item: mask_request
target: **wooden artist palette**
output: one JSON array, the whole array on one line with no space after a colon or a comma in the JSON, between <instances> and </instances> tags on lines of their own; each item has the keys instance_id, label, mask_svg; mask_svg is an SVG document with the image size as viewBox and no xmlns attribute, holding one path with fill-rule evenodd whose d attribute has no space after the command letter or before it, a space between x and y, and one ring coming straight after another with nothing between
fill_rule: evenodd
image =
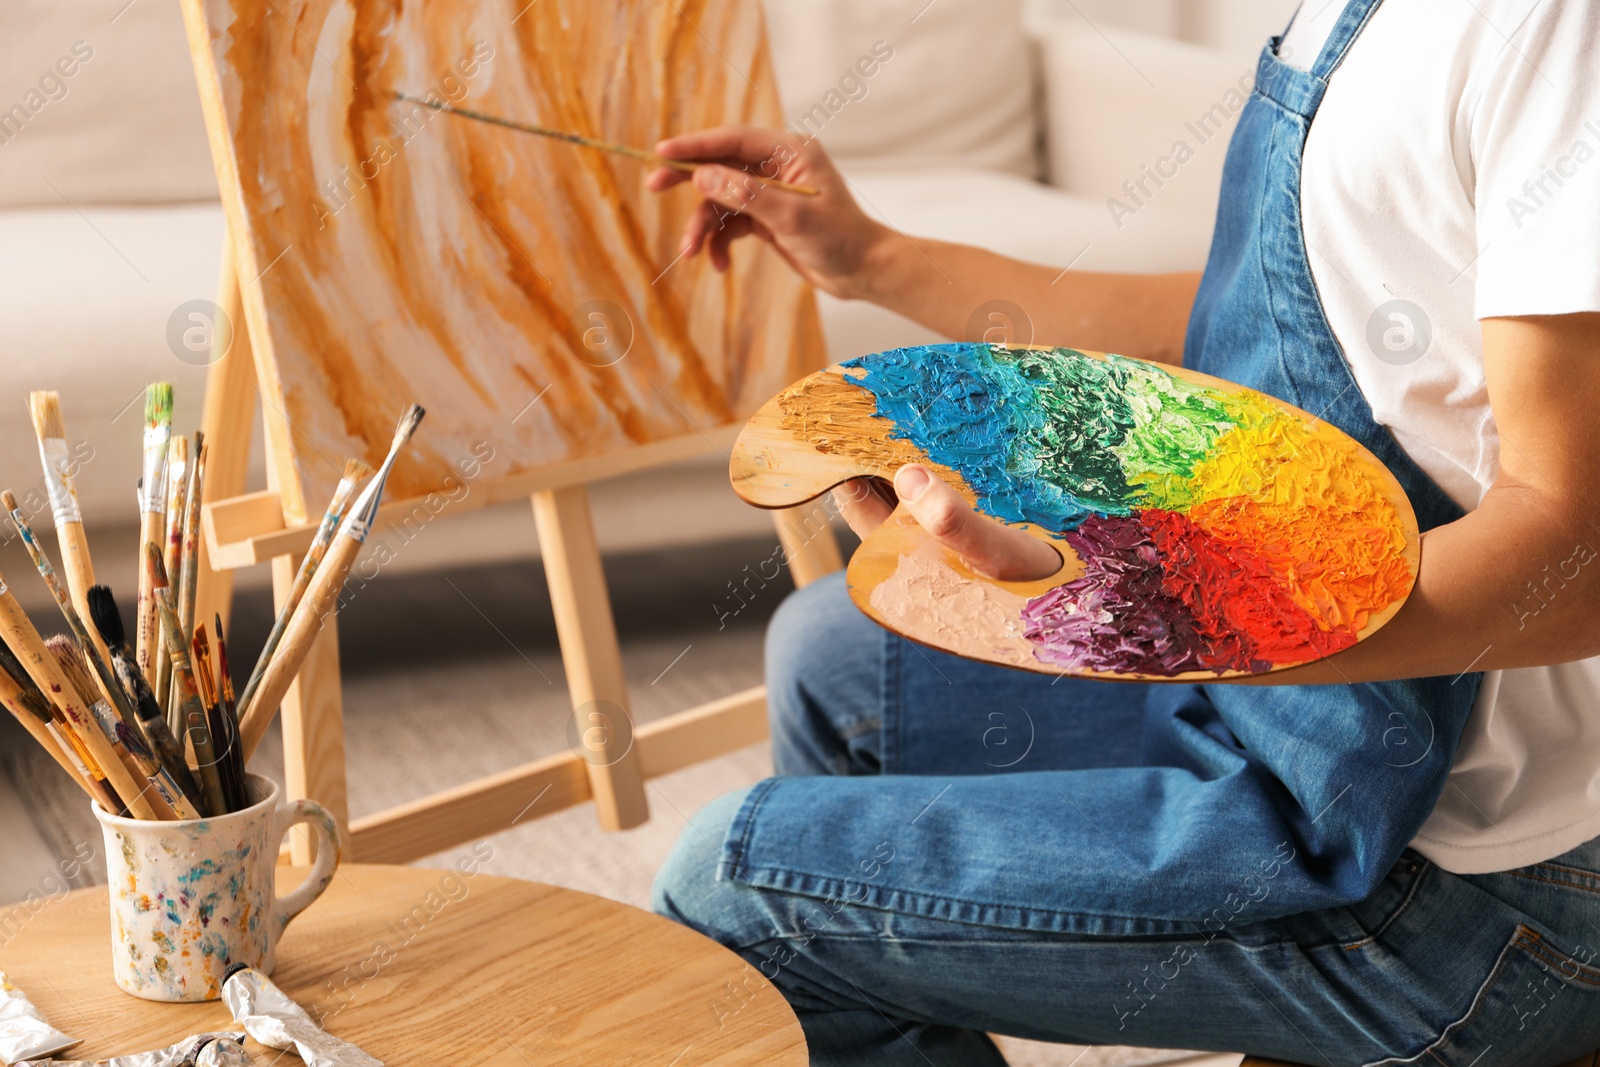
<instances>
[{"instance_id":1,"label":"wooden artist palette","mask_svg":"<svg viewBox=\"0 0 1600 1067\"><path fill-rule=\"evenodd\" d=\"M1263 393L1181 368L1077 350L950 344L894 350L850 361L806 377L761 407L736 442L730 472L735 491L748 502L768 509L800 504L855 476L891 477L906 462L925 463L980 510L1055 546L1064 562L1057 574L1031 582L1004 582L977 575L899 508L857 550L847 572L852 600L878 623L910 639L963 657L1045 673L1132 680L1203 680L1281 670L1320 659L1371 635L1398 611L1414 584L1420 544L1414 513L1397 480L1373 455L1338 429Z\"/></svg>"}]
</instances>

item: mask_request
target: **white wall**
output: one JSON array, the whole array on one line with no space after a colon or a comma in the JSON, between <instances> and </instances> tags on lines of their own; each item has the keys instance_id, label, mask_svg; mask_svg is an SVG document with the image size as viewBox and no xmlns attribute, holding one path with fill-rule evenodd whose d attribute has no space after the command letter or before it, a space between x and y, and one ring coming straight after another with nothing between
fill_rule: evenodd
<instances>
[{"instance_id":1,"label":"white wall","mask_svg":"<svg viewBox=\"0 0 1600 1067\"><path fill-rule=\"evenodd\" d=\"M1296 0L1029 0L1035 17L1081 17L1096 25L1131 29L1220 48L1231 52L1254 51L1272 34L1281 32L1296 6Z\"/></svg>"}]
</instances>

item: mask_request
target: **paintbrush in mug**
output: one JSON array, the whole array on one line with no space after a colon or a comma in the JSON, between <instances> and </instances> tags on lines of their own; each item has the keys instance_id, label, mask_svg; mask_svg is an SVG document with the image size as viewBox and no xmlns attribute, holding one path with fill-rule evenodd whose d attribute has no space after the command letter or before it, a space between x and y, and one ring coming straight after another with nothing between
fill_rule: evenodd
<instances>
[{"instance_id":1,"label":"paintbrush in mug","mask_svg":"<svg viewBox=\"0 0 1600 1067\"><path fill-rule=\"evenodd\" d=\"M221 722L223 714L211 659L210 648L204 625L196 629L191 645L191 662L201 702L207 717L207 727L226 811L230 812L235 809L236 785L232 782L226 734Z\"/></svg>"},{"instance_id":2,"label":"paintbrush in mug","mask_svg":"<svg viewBox=\"0 0 1600 1067\"><path fill-rule=\"evenodd\" d=\"M147 387L143 444L143 476L140 487L141 530L140 537L141 555L144 546L152 542L159 544L167 534L165 516L168 474L167 462L171 431L173 389L171 383L153 383ZM135 646L138 663L147 680L154 684L154 664L160 653L159 614L153 602L147 568L141 565L135 634Z\"/></svg>"},{"instance_id":3,"label":"paintbrush in mug","mask_svg":"<svg viewBox=\"0 0 1600 1067\"><path fill-rule=\"evenodd\" d=\"M166 502L167 539L165 543L165 564L168 574L180 573L185 523L184 505L187 495L187 476L189 456L188 438L182 435L174 435L169 442L168 475L168 488ZM170 679L170 659L163 655L156 658L155 672L156 676L152 688L159 707L167 708L167 696Z\"/></svg>"},{"instance_id":4,"label":"paintbrush in mug","mask_svg":"<svg viewBox=\"0 0 1600 1067\"><path fill-rule=\"evenodd\" d=\"M538 125L515 121L473 110L426 99L393 90L390 94L397 100L419 104L431 110L600 151L621 155L655 165L692 173L699 164L690 161L670 159L640 148L613 142L607 142L572 133ZM801 195L816 196L819 191L815 188L750 173L751 178L763 184Z\"/></svg>"},{"instance_id":5,"label":"paintbrush in mug","mask_svg":"<svg viewBox=\"0 0 1600 1067\"><path fill-rule=\"evenodd\" d=\"M147 795L156 809L158 817L166 820L199 818L177 784L135 731L122 722L104 699L93 698L94 683L85 664L81 647L66 635L56 635L47 639L46 646L56 658L63 673L89 704L96 719L118 757L131 774L147 782L150 791Z\"/></svg>"},{"instance_id":6,"label":"paintbrush in mug","mask_svg":"<svg viewBox=\"0 0 1600 1067\"><path fill-rule=\"evenodd\" d=\"M214 614L217 649L217 677L220 703L223 711L221 739L231 777L236 790L230 801L237 809L248 806L248 793L242 741L239 731L238 712L222 621L219 614Z\"/></svg>"},{"instance_id":7,"label":"paintbrush in mug","mask_svg":"<svg viewBox=\"0 0 1600 1067\"><path fill-rule=\"evenodd\" d=\"M123 722L135 729L137 720L130 700L101 653L96 638L90 634L83 618L63 587L12 492L0 490L0 504L8 513L39 573L58 605L74 637L86 649L100 683L99 692L109 699L110 705ZM86 697L99 695L92 690Z\"/></svg>"},{"instance_id":8,"label":"paintbrush in mug","mask_svg":"<svg viewBox=\"0 0 1600 1067\"><path fill-rule=\"evenodd\" d=\"M81 617L87 615L87 591L94 583L93 567L74 484L74 465L67 442L59 397L55 391L35 391L29 394L29 409L36 432L47 491L55 526L62 567L73 603Z\"/></svg>"},{"instance_id":9,"label":"paintbrush in mug","mask_svg":"<svg viewBox=\"0 0 1600 1067\"><path fill-rule=\"evenodd\" d=\"M196 774L208 815L220 815L228 810L222 789L206 712L197 689L186 641L182 637L159 546L152 543L146 546L146 562L153 598L163 623L162 632L172 664L172 686L183 707L184 739L193 750Z\"/></svg>"},{"instance_id":10,"label":"paintbrush in mug","mask_svg":"<svg viewBox=\"0 0 1600 1067\"><path fill-rule=\"evenodd\" d=\"M425 414L424 409L414 404L401 417L385 460L352 506L327 551L310 586L291 618L278 650L250 701L240 709L244 760L249 761L317 637L325 618L336 606L338 593L374 525L389 471Z\"/></svg>"},{"instance_id":11,"label":"paintbrush in mug","mask_svg":"<svg viewBox=\"0 0 1600 1067\"><path fill-rule=\"evenodd\" d=\"M31 683L25 685L9 669L0 671L0 701L29 733L74 780L96 801L107 800L108 791L96 788L95 781L71 749L64 749L53 728L54 722L49 703Z\"/></svg>"},{"instance_id":12,"label":"paintbrush in mug","mask_svg":"<svg viewBox=\"0 0 1600 1067\"><path fill-rule=\"evenodd\" d=\"M240 708L248 707L265 671L273 656L295 610L301 600L336 533L359 483L373 474L372 468L361 459L348 459L343 474L309 547L299 566L289 593L286 597L238 702Z\"/></svg>"},{"instance_id":13,"label":"paintbrush in mug","mask_svg":"<svg viewBox=\"0 0 1600 1067\"><path fill-rule=\"evenodd\" d=\"M187 764L182 746L169 728L166 718L151 689L138 668L133 651L127 642L123 622L113 593L106 585L96 585L90 589L88 599L91 619L109 649L113 668L132 698L139 723L151 748L174 781L197 810L204 810L204 800L198 784Z\"/></svg>"},{"instance_id":14,"label":"paintbrush in mug","mask_svg":"<svg viewBox=\"0 0 1600 1067\"><path fill-rule=\"evenodd\" d=\"M167 571L175 583L179 619L186 640L194 632L199 558L198 543L207 459L207 450L202 432L196 431L193 438L192 457L185 502L185 529L180 572Z\"/></svg>"},{"instance_id":15,"label":"paintbrush in mug","mask_svg":"<svg viewBox=\"0 0 1600 1067\"><path fill-rule=\"evenodd\" d=\"M125 810L102 773L91 769L94 760L83 748L60 711L35 683L7 644L0 642L0 701L6 702L15 715L19 708L29 716L22 724L63 768L75 777L90 796L112 813Z\"/></svg>"},{"instance_id":16,"label":"paintbrush in mug","mask_svg":"<svg viewBox=\"0 0 1600 1067\"><path fill-rule=\"evenodd\" d=\"M0 636L10 648L34 684L51 700L53 717L64 736L61 740L69 742L94 778L107 780L112 796L136 818L155 818L155 809L144 796L145 789L123 766L103 734L88 707L76 698L73 688L39 634L0 576Z\"/></svg>"}]
</instances>

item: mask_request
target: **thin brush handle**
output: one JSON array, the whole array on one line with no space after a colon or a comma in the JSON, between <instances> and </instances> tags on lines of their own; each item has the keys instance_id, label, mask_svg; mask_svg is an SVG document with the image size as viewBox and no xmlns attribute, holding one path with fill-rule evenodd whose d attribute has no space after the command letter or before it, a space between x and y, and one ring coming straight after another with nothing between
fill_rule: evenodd
<instances>
[{"instance_id":1,"label":"thin brush handle","mask_svg":"<svg viewBox=\"0 0 1600 1067\"><path fill-rule=\"evenodd\" d=\"M21 686L4 671L0 671L0 701L30 734L73 779L95 800L101 799L100 795L83 776L79 769L60 747L48 723L26 710Z\"/></svg>"},{"instance_id":2,"label":"thin brush handle","mask_svg":"<svg viewBox=\"0 0 1600 1067\"><path fill-rule=\"evenodd\" d=\"M324 557L309 588L291 618L277 653L267 668L253 700L242 706L240 732L243 742L243 753L246 763L251 758L322 628L325 619L335 607L340 589L364 544L342 531L334 540Z\"/></svg>"},{"instance_id":3,"label":"thin brush handle","mask_svg":"<svg viewBox=\"0 0 1600 1067\"><path fill-rule=\"evenodd\" d=\"M90 709L86 708L19 604L0 579L0 634L39 689L50 698L63 717L65 729L69 729L93 762L84 761L108 781L113 792L136 818L156 819L157 812L146 796L147 786L142 786L127 770L105 736Z\"/></svg>"},{"instance_id":4,"label":"thin brush handle","mask_svg":"<svg viewBox=\"0 0 1600 1067\"><path fill-rule=\"evenodd\" d=\"M159 632L159 613L154 600L153 580L141 562L136 613L136 660L148 683L155 685L155 664L161 648L161 636ZM141 529L140 533L141 561L145 546L153 543L159 545L166 533L164 513L151 511L141 513Z\"/></svg>"},{"instance_id":5,"label":"thin brush handle","mask_svg":"<svg viewBox=\"0 0 1600 1067\"><path fill-rule=\"evenodd\" d=\"M199 556L198 543L207 453L202 434L196 432L194 448L195 455L190 468L190 475L185 507L185 528L182 559L181 575L168 574L177 580L178 614L185 642L190 640L195 630L194 617L197 588Z\"/></svg>"},{"instance_id":6,"label":"thin brush handle","mask_svg":"<svg viewBox=\"0 0 1600 1067\"><path fill-rule=\"evenodd\" d=\"M171 731L148 685L139 671L125 643L112 650L113 665L118 675L133 696L141 725L153 751L182 792L198 810L203 810L204 800L198 784L188 766L181 746Z\"/></svg>"},{"instance_id":7,"label":"thin brush handle","mask_svg":"<svg viewBox=\"0 0 1600 1067\"><path fill-rule=\"evenodd\" d=\"M511 120L464 108L440 103L394 91L395 98L427 107L433 110L575 145L621 155L656 165L691 173L700 165L689 161L670 159L648 151L624 144L602 141L565 131ZM752 178L765 185L806 196L816 196L820 192L815 188L751 173Z\"/></svg>"},{"instance_id":8,"label":"thin brush handle","mask_svg":"<svg viewBox=\"0 0 1600 1067\"><path fill-rule=\"evenodd\" d=\"M184 531L184 512L183 503L186 497L188 461L186 450L181 459L174 458L180 440L187 449L187 439L180 436L173 439L169 446L168 487L166 521L167 531L164 561L168 575L180 573ZM170 659L164 655L157 655L153 691L158 707L168 707L168 693L170 678ZM175 732L177 723L168 721L169 731Z\"/></svg>"},{"instance_id":9,"label":"thin brush handle","mask_svg":"<svg viewBox=\"0 0 1600 1067\"><path fill-rule=\"evenodd\" d=\"M80 614L60 582L48 558L38 544L30 525L19 509L11 508L10 517L45 584L55 599L74 636L87 653L102 690L123 722L134 729L136 722L131 702L112 672L107 659L103 658ZM83 599L85 613L87 609L87 585ZM11 497L6 496L7 503L13 502ZM82 694L87 698L95 694Z\"/></svg>"},{"instance_id":10,"label":"thin brush handle","mask_svg":"<svg viewBox=\"0 0 1600 1067\"><path fill-rule=\"evenodd\" d=\"M210 817L225 814L228 808L221 786L207 715L198 693L188 652L179 635L178 622L169 589L158 588L153 591L157 609L163 620L163 632L172 665L172 685L183 707L186 738L193 748L196 765L195 771Z\"/></svg>"},{"instance_id":11,"label":"thin brush handle","mask_svg":"<svg viewBox=\"0 0 1600 1067\"><path fill-rule=\"evenodd\" d=\"M309 547L300 564L288 595L277 617L237 704L241 708L248 708L296 609L310 585L338 529L357 487L356 480L342 478Z\"/></svg>"}]
</instances>

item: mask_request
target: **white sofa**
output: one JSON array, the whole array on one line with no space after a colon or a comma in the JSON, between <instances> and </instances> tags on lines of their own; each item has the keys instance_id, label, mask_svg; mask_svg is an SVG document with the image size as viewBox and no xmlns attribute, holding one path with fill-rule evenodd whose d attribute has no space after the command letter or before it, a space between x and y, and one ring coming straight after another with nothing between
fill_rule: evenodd
<instances>
[{"instance_id":1,"label":"white sofa","mask_svg":"<svg viewBox=\"0 0 1600 1067\"><path fill-rule=\"evenodd\" d=\"M1119 226L1106 203L1165 153L1251 69L1251 58L1092 25L1076 14L1025 26L1019 0L767 0L780 87L793 117L813 109L877 40L891 41L895 56L879 66L864 95L829 115L820 137L836 151L866 207L903 232L970 242L1052 266L1120 270L1198 269L1207 249L1225 133L1215 137ZM61 389L71 436L86 438L96 453L79 485L89 522L131 519L139 390L154 377L177 382L179 427L197 424L204 374L169 337L170 318L181 303L214 296L223 228L177 4L167 0L7 0L0 14L0 147L0 414L0 481L29 486L38 478L34 439L22 404L30 388ZM829 350L836 359L934 338L929 331L875 307L821 298ZM719 504L707 533L764 531L759 512ZM647 492L629 494L647 514L663 506ZM711 456L704 483L720 493L721 477Z\"/></svg>"}]
</instances>

